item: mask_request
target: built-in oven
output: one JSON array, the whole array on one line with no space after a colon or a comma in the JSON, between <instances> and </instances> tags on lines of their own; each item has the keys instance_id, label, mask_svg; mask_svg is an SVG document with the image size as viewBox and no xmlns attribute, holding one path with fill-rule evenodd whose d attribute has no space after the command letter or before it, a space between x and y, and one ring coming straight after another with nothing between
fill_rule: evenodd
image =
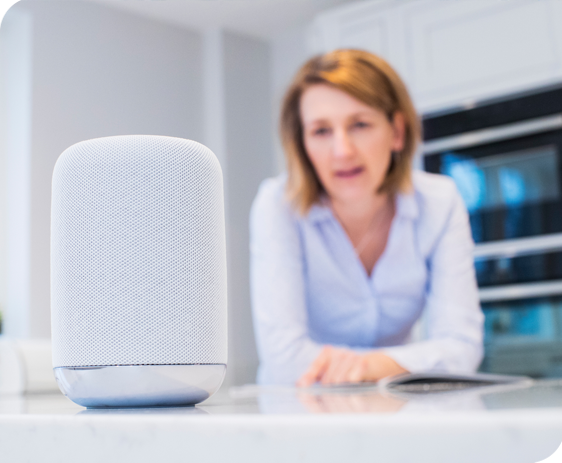
<instances>
[{"instance_id":1,"label":"built-in oven","mask_svg":"<svg viewBox=\"0 0 562 463\"><path fill-rule=\"evenodd\" d=\"M425 170L450 176L455 182L469 212L472 234L476 244L475 265L482 307L485 314L485 358L481 367L484 371L542 376L562 376L562 85L478 104L445 113L428 115L423 118L424 133L423 160Z\"/></svg>"}]
</instances>

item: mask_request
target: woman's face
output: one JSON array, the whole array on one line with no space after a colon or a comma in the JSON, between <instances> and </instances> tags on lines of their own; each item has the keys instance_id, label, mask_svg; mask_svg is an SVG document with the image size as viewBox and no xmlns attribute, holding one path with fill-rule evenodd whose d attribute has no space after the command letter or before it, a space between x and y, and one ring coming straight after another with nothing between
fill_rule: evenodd
<instances>
[{"instance_id":1,"label":"woman's face","mask_svg":"<svg viewBox=\"0 0 562 463\"><path fill-rule=\"evenodd\" d=\"M392 124L385 113L358 100L344 92L324 84L316 84L304 91L300 101L300 113L303 126L304 145L309 158L325 190L332 199L346 201L363 199L376 193L384 180L390 164L392 151L402 151L404 144L404 119L401 113L395 113Z\"/></svg>"}]
</instances>

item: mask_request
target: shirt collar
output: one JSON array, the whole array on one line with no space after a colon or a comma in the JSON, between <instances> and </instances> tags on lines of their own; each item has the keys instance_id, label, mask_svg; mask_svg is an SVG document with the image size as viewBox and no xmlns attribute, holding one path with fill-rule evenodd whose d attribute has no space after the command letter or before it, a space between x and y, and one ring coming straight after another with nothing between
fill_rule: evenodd
<instances>
[{"instance_id":1,"label":"shirt collar","mask_svg":"<svg viewBox=\"0 0 562 463\"><path fill-rule=\"evenodd\" d=\"M406 193L400 193L397 195L396 206L397 211L396 212L397 216L414 220L418 218L419 214L419 208L416 200L414 191Z\"/></svg>"},{"instance_id":2,"label":"shirt collar","mask_svg":"<svg viewBox=\"0 0 562 463\"><path fill-rule=\"evenodd\" d=\"M396 201L396 216L415 220L419 215L419 208L415 198L414 192L408 193L398 193ZM306 219L312 222L320 222L328 220L333 220L334 216L325 198L321 198L320 201L312 205L306 216Z\"/></svg>"},{"instance_id":3,"label":"shirt collar","mask_svg":"<svg viewBox=\"0 0 562 463\"><path fill-rule=\"evenodd\" d=\"M325 197L321 197L319 201L315 203L310 207L309 211L306 216L309 221L316 222L320 222L333 219L334 217L332 212Z\"/></svg>"}]
</instances>

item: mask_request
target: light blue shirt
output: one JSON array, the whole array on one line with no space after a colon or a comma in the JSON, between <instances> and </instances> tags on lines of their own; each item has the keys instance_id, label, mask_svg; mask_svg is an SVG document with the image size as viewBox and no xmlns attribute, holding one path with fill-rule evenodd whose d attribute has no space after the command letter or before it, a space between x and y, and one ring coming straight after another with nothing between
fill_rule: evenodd
<instances>
[{"instance_id":1,"label":"light blue shirt","mask_svg":"<svg viewBox=\"0 0 562 463\"><path fill-rule=\"evenodd\" d=\"M473 243L466 209L452 179L415 170L413 174L413 192L396 196L396 210L385 249L369 277L344 230L327 205L315 204L304 217L293 211L285 197L285 175L265 180L260 187L252 208L250 221L251 285L253 317L260 363L258 382L264 384L292 384L303 374L325 344L344 346L360 351L380 349L410 372L437 370L452 372L473 372L482 359L483 316L480 308L473 264ZM412 327L424 312L425 337L422 341L410 342Z\"/></svg>"}]
</instances>

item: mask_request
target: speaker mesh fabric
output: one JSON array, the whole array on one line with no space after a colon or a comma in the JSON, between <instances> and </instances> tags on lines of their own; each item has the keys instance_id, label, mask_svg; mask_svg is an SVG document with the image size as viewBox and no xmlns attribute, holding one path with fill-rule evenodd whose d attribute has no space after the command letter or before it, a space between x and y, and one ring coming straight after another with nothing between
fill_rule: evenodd
<instances>
[{"instance_id":1,"label":"speaker mesh fabric","mask_svg":"<svg viewBox=\"0 0 562 463\"><path fill-rule=\"evenodd\" d=\"M148 136L122 136L96 139L79 143L67 149L59 158L53 176L51 242L51 292L53 355L54 367L76 366L191 364L227 364L226 257L222 175L219 163L211 151L199 143L170 137Z\"/></svg>"}]
</instances>

